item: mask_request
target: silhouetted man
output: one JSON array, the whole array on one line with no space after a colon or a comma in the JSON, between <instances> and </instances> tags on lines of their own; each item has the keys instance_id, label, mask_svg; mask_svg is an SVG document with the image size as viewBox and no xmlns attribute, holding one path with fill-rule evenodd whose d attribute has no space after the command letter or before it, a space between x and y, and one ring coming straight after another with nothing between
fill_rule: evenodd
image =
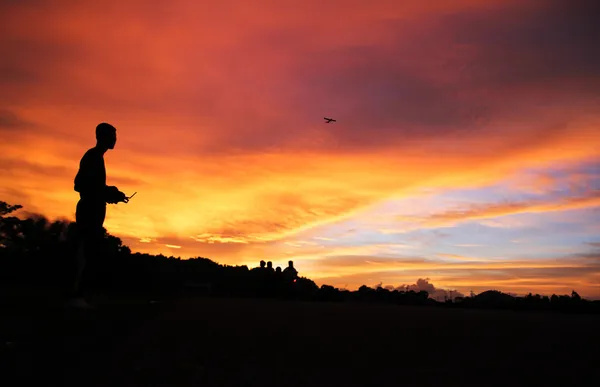
<instances>
[{"instance_id":1,"label":"silhouetted man","mask_svg":"<svg viewBox=\"0 0 600 387\"><path fill-rule=\"evenodd\" d=\"M261 260L259 266L260 267L255 267L251 269L251 272L260 273L265 271L266 267L266 262L263 260Z\"/></svg>"},{"instance_id":2,"label":"silhouetted man","mask_svg":"<svg viewBox=\"0 0 600 387\"><path fill-rule=\"evenodd\" d=\"M106 123L101 123L96 128L96 146L88 150L81 159L79 170L74 181L74 188L81 196L76 208L77 242L76 271L74 281L72 285L69 305L84 308L89 307L84 298L84 287L83 274L86 263L99 249L104 235L103 225L106 213L106 203L114 204L127 201L126 195L115 187L106 185L106 171L103 157L107 150L114 149L116 142L116 128Z\"/></svg>"},{"instance_id":3,"label":"silhouetted man","mask_svg":"<svg viewBox=\"0 0 600 387\"><path fill-rule=\"evenodd\" d=\"M268 261L267 264L267 269L269 273L270 273L274 272L273 265L271 261Z\"/></svg>"},{"instance_id":4,"label":"silhouetted man","mask_svg":"<svg viewBox=\"0 0 600 387\"><path fill-rule=\"evenodd\" d=\"M286 267L283 271L284 276L288 279L291 280L296 279L298 275L298 274L297 270L293 267L293 261L289 261L288 263L288 267Z\"/></svg>"}]
</instances>

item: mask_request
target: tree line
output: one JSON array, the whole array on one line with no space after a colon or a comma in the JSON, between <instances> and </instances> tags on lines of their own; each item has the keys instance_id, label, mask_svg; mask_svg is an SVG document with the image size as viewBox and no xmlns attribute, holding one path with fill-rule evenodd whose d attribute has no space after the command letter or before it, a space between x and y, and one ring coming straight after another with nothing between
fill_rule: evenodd
<instances>
[{"instance_id":1,"label":"tree line","mask_svg":"<svg viewBox=\"0 0 600 387\"><path fill-rule=\"evenodd\" d=\"M459 297L440 302L432 299L427 291L420 291L362 286L356 291L343 290L327 285L317 286L312 280L298 275L290 276L263 266L252 268L245 266L224 265L203 257L186 259L170 256L134 253L117 237L110 235L104 228L104 237L99 254L101 259L92 260L86 268L86 274L92 288L101 290L139 293L158 296L176 296L186 294L205 294L216 297L258 297L313 301L372 303L493 309L540 310L571 312L600 313L600 302L583 299L574 291L569 295L544 296L531 294L523 297L518 297L492 290L468 297ZM22 219L13 215L23 207L0 201L0 280L3 284L38 287L65 288L75 255L75 241L76 223L66 220L50 221L42 215L31 215Z\"/></svg>"}]
</instances>

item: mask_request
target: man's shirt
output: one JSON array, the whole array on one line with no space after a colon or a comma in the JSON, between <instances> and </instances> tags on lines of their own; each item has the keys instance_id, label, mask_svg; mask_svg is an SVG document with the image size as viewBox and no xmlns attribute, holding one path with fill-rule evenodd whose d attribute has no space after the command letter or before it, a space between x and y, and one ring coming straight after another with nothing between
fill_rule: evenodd
<instances>
[{"instance_id":1,"label":"man's shirt","mask_svg":"<svg viewBox=\"0 0 600 387\"><path fill-rule=\"evenodd\" d=\"M102 151L95 147L88 150L81 159L79 170L74 181L74 190L80 193L80 198L86 201L95 202L106 204L106 169Z\"/></svg>"}]
</instances>

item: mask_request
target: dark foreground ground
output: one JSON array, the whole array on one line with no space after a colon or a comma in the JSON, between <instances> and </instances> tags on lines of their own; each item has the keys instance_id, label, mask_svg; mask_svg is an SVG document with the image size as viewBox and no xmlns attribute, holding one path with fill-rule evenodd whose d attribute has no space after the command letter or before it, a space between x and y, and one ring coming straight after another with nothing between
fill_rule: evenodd
<instances>
[{"instance_id":1,"label":"dark foreground ground","mask_svg":"<svg viewBox=\"0 0 600 387\"><path fill-rule=\"evenodd\" d=\"M93 311L66 311L54 303L48 293L25 302L14 293L3 291L0 315L0 386L26 385L35 380L37 385L119 386L154 385L241 386L545 386L593 386L600 380L600 316L593 316L495 311L451 310L438 308L284 302L263 300L183 298L151 303L149 298L105 296L95 298L98 308Z\"/></svg>"}]
</instances>

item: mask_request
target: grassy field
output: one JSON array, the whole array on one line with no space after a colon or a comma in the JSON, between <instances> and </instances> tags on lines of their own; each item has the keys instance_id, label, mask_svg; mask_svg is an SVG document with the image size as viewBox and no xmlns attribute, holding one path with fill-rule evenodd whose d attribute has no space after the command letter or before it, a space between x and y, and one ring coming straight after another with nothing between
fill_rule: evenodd
<instances>
[{"instance_id":1,"label":"grassy field","mask_svg":"<svg viewBox=\"0 0 600 387\"><path fill-rule=\"evenodd\" d=\"M54 302L51 294L45 293L27 301L4 291L0 324L2 381L5 386L23 385L35 379L43 385L114 385L281 386L465 386L509 386L541 385L572 386L595 385L600 376L600 317L594 316L496 311L452 310L438 308L286 302L263 300L188 298L165 300L155 303L144 297L95 297L97 308L92 311L66 311Z\"/></svg>"}]
</instances>

